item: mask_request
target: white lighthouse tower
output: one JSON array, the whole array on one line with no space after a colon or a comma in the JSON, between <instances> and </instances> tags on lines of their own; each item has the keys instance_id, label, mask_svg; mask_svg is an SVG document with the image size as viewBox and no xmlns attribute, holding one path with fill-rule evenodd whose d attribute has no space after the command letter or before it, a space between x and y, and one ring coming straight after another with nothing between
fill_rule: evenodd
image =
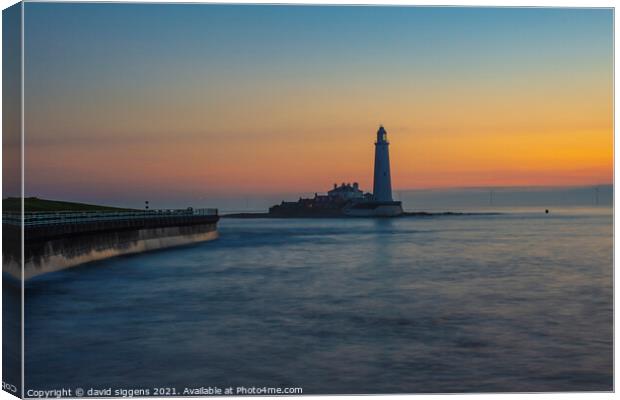
<instances>
[{"instance_id":1,"label":"white lighthouse tower","mask_svg":"<svg viewBox=\"0 0 620 400\"><path fill-rule=\"evenodd\" d=\"M363 217L391 217L398 216L403 214L402 203L399 201L393 201L391 183L391 176L389 154L389 143L387 139L387 133L384 127L380 126L377 135L375 145L374 176L373 191L373 195L358 201L354 201L343 210L346 215Z\"/></svg>"},{"instance_id":2,"label":"white lighthouse tower","mask_svg":"<svg viewBox=\"0 0 620 400\"><path fill-rule=\"evenodd\" d=\"M387 139L387 132L382 125L378 130L375 145L374 176L373 195L375 201L384 202L392 202L391 174L390 170L389 149L389 143Z\"/></svg>"}]
</instances>

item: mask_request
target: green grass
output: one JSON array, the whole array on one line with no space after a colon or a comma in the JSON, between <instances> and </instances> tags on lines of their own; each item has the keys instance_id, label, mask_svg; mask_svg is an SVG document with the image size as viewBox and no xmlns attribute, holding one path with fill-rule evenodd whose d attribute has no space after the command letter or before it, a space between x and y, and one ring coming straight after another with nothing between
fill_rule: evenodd
<instances>
[{"instance_id":1,"label":"green grass","mask_svg":"<svg viewBox=\"0 0 620 400\"><path fill-rule=\"evenodd\" d=\"M134 211L131 209L114 207L88 204L72 202L61 201L41 199L34 197L29 197L24 199L24 207L26 212L33 211L112 211ZM10 197L2 200L2 207L3 211L21 211L21 205L20 198Z\"/></svg>"}]
</instances>

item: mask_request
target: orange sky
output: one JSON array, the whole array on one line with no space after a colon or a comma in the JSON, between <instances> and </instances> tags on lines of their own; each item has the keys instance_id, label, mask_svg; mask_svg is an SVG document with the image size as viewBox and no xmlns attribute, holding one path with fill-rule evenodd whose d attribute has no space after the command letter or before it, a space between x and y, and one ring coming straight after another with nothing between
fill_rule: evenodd
<instances>
[{"instance_id":1,"label":"orange sky","mask_svg":"<svg viewBox=\"0 0 620 400\"><path fill-rule=\"evenodd\" d=\"M157 196L157 191L215 195L326 191L335 182L359 182L364 190L372 190L373 141L379 124L386 126L391 144L393 189L482 186L592 185L613 182L613 134L611 16L608 11L552 10L477 10L460 13L459 9L366 9L294 8L287 19L267 6L261 11L224 7L201 15L198 8L184 17L182 39L175 30L161 30L161 15L152 18L141 8L142 25L136 26L130 13L107 9L115 22L114 29L105 24L101 11L81 14L80 24L62 24L63 18L72 18L74 8L54 9L54 21L34 4L30 18L47 18L50 29L26 31L31 68L26 70L26 194L59 197L104 196L109 193L142 192ZM390 30L381 30L370 23L379 14L391 20ZM219 25L227 40L216 40L205 28ZM224 16L249 17L237 26ZM264 26L252 17L258 12L271 23ZM351 13L362 19L346 18Z\"/></svg>"},{"instance_id":2,"label":"orange sky","mask_svg":"<svg viewBox=\"0 0 620 400\"><path fill-rule=\"evenodd\" d=\"M179 188L192 186L197 182L202 186L229 193L288 191L325 191L333 182L358 181L368 190L372 185L373 140L379 123L383 123L389 132L394 189L438 187L537 185L573 185L611 183L613 167L611 92L603 84L570 97L569 93L541 92L525 95L526 88L501 87L473 93L455 88L449 95L432 95L432 88L397 100L398 92L386 93L390 103L379 103L362 96L327 96L318 99L304 96L271 98L233 114L222 101L212 112L200 112L194 102L167 113L146 113L125 122L120 115L126 104L107 110L115 116L113 129L104 124L89 128L91 116L73 120L73 125L94 133L97 140L80 139L29 147L29 163L45 165L37 174L43 176L48 174L61 184L76 179L71 174L62 177L64 171L73 170L90 179L132 187L151 185ZM134 111L140 112L147 105L137 105Z\"/></svg>"}]
</instances>

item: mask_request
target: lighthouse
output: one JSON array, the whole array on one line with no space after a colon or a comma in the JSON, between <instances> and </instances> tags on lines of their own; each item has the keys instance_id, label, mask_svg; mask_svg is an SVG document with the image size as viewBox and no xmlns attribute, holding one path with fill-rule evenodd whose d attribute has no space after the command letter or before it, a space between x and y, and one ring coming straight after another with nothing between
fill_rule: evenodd
<instances>
[{"instance_id":1,"label":"lighthouse","mask_svg":"<svg viewBox=\"0 0 620 400\"><path fill-rule=\"evenodd\" d=\"M374 174L373 195L375 201L384 202L393 202L392 194L389 149L389 143L387 139L387 133L383 126L380 126L377 132L377 136L375 144Z\"/></svg>"},{"instance_id":2,"label":"lighthouse","mask_svg":"<svg viewBox=\"0 0 620 400\"><path fill-rule=\"evenodd\" d=\"M383 126L380 126L376 134L374 166L374 174L373 191L372 195L369 194L361 199L355 199L343 209L343 213L348 216L367 217L395 217L403 214L402 203L399 201L394 201L392 197L391 177L389 153L389 143L387 137L387 132Z\"/></svg>"}]
</instances>

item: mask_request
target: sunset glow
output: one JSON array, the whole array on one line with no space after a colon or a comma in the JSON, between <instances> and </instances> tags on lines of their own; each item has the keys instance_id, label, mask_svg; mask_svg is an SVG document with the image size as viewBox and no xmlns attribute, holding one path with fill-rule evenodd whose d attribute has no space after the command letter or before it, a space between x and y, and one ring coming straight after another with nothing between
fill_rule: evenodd
<instances>
[{"instance_id":1,"label":"sunset glow","mask_svg":"<svg viewBox=\"0 0 620 400\"><path fill-rule=\"evenodd\" d=\"M26 12L25 57L26 147L26 195L59 198L122 198L130 193L210 196L324 191L335 182L358 182L366 190L372 190L373 137L379 124L386 126L391 144L393 190L479 186L549 186L610 184L613 178L612 48L612 10L596 9L527 9L355 7L139 5L27 3Z\"/></svg>"}]
</instances>

